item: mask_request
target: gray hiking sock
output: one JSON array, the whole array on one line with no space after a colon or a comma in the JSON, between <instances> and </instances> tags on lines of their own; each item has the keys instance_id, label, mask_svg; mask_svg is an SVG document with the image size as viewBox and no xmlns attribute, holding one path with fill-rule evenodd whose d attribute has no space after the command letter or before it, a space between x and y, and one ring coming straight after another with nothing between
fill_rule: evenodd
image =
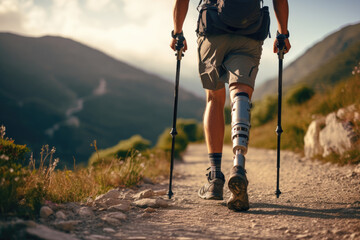
<instances>
[{"instance_id":1,"label":"gray hiking sock","mask_svg":"<svg viewBox=\"0 0 360 240\"><path fill-rule=\"evenodd\" d=\"M222 153L210 153L209 156L209 158L211 166L211 179L217 178L221 178L221 165Z\"/></svg>"}]
</instances>

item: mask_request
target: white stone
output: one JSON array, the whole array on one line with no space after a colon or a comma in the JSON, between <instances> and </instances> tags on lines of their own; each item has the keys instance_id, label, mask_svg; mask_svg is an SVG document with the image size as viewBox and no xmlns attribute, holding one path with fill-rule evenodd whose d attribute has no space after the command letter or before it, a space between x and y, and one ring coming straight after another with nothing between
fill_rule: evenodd
<instances>
[{"instance_id":1,"label":"white stone","mask_svg":"<svg viewBox=\"0 0 360 240\"><path fill-rule=\"evenodd\" d=\"M107 233L115 233L116 231L114 229L110 228L104 228L103 231Z\"/></svg>"},{"instance_id":2,"label":"white stone","mask_svg":"<svg viewBox=\"0 0 360 240\"><path fill-rule=\"evenodd\" d=\"M124 213L120 212L111 212L113 213L109 213L105 216L107 217L114 218L118 220L126 220L127 218L127 217Z\"/></svg>"},{"instance_id":3,"label":"white stone","mask_svg":"<svg viewBox=\"0 0 360 240\"><path fill-rule=\"evenodd\" d=\"M167 195L167 190L165 189L161 189L163 190L158 190L154 191L154 196L160 196Z\"/></svg>"},{"instance_id":4,"label":"white stone","mask_svg":"<svg viewBox=\"0 0 360 240\"><path fill-rule=\"evenodd\" d=\"M42 208L41 206L40 213L40 217L45 219L54 213L52 209L47 206L43 206Z\"/></svg>"},{"instance_id":5,"label":"white stone","mask_svg":"<svg viewBox=\"0 0 360 240\"><path fill-rule=\"evenodd\" d=\"M94 215L92 210L90 208L86 207L82 207L80 208L79 208L78 212L77 212L79 216L84 217L92 217Z\"/></svg>"},{"instance_id":6,"label":"white stone","mask_svg":"<svg viewBox=\"0 0 360 240\"><path fill-rule=\"evenodd\" d=\"M66 217L65 213L61 211L57 211L55 215L56 217L56 219L65 220L66 220L67 217Z\"/></svg>"},{"instance_id":7,"label":"white stone","mask_svg":"<svg viewBox=\"0 0 360 240\"><path fill-rule=\"evenodd\" d=\"M140 199L149 198L153 196L154 194L153 190L151 189L148 189L144 190L140 192L135 195L134 194L134 199Z\"/></svg>"},{"instance_id":8,"label":"white stone","mask_svg":"<svg viewBox=\"0 0 360 240\"><path fill-rule=\"evenodd\" d=\"M103 197L106 198L119 198L121 194L120 191L116 190L118 189L113 189L111 190L110 190L106 193L105 193Z\"/></svg>"},{"instance_id":9,"label":"white stone","mask_svg":"<svg viewBox=\"0 0 360 240\"><path fill-rule=\"evenodd\" d=\"M310 158L317 155L322 155L323 153L323 149L319 141L319 134L321 130L321 126L325 125L325 120L323 118L316 120L312 121L308 128L308 129L304 138L304 152L306 157Z\"/></svg>"},{"instance_id":10,"label":"white stone","mask_svg":"<svg viewBox=\"0 0 360 240\"><path fill-rule=\"evenodd\" d=\"M134 205L141 208L145 208L149 207L154 208L160 208L160 207L164 208L169 206L169 204L166 200L162 199L139 199L141 200L134 201L133 204Z\"/></svg>"},{"instance_id":11,"label":"white stone","mask_svg":"<svg viewBox=\"0 0 360 240\"><path fill-rule=\"evenodd\" d=\"M130 202L125 200L124 199L121 203L110 207L109 208L108 210L113 211L119 211L126 212L130 210Z\"/></svg>"},{"instance_id":12,"label":"white stone","mask_svg":"<svg viewBox=\"0 0 360 240\"><path fill-rule=\"evenodd\" d=\"M102 220L111 225L117 226L121 224L121 222L117 219L106 216L105 216L101 218Z\"/></svg>"}]
</instances>

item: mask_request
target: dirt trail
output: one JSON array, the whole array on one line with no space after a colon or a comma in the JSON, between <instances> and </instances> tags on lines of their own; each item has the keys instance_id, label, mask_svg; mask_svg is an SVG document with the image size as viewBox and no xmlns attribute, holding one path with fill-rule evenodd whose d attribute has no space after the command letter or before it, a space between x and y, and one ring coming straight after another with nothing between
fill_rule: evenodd
<instances>
[{"instance_id":1,"label":"dirt trail","mask_svg":"<svg viewBox=\"0 0 360 240\"><path fill-rule=\"evenodd\" d=\"M164 195L168 186L168 179L161 184L145 184L133 189L114 189L86 203L51 204L40 211L42 218L34 222L26 222L19 220L0 223L0 239L14 239L73 240L150 239L314 239L360 239L360 165L340 167L304 159L294 153L282 151L282 163L280 188L283 193L278 200L275 195L276 175L276 151L270 150L250 149L247 155L246 168L248 172L249 186L250 210L246 212L233 212L226 207L226 200L230 194L226 184L223 201L202 200L197 195L197 191L206 181L206 170L209 165L205 144L189 145L183 161L175 164L175 174L173 190L175 195L171 201L158 200L159 195ZM222 167L226 177L232 165L232 152L230 146L225 146ZM160 205L145 209L139 205L139 201L149 201ZM139 199L146 192L152 195Z\"/></svg>"},{"instance_id":2,"label":"dirt trail","mask_svg":"<svg viewBox=\"0 0 360 240\"><path fill-rule=\"evenodd\" d=\"M276 173L276 151L268 150L250 149L247 155L246 169L248 173L249 185L250 210L246 212L235 212L228 210L225 203L230 193L226 185L223 201L215 201L203 200L197 197L197 190L206 180L206 168L209 166L205 144L190 145L184 157L184 162L175 164L176 177L174 181L174 207L161 209L154 213L148 218L137 218L129 221L121 227L122 238L142 239L285 239L360 239L360 179L359 166L348 166L342 167L303 159L299 156L291 152L281 151L282 159L280 188L283 193L278 200L275 195ZM232 165L232 155L230 147L224 147L222 168L226 177Z\"/></svg>"}]
</instances>

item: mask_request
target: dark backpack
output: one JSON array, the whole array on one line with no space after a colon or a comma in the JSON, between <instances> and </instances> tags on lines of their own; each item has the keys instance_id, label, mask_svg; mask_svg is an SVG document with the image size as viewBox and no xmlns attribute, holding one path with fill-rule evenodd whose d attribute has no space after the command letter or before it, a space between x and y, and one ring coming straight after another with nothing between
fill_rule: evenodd
<instances>
[{"instance_id":1,"label":"dark backpack","mask_svg":"<svg viewBox=\"0 0 360 240\"><path fill-rule=\"evenodd\" d=\"M270 20L268 7L266 6L261 7L262 0L201 0L198 7L199 15L198 24L196 32L201 36L215 34L224 34L228 33L247 36L257 40L265 40L269 34Z\"/></svg>"}]
</instances>

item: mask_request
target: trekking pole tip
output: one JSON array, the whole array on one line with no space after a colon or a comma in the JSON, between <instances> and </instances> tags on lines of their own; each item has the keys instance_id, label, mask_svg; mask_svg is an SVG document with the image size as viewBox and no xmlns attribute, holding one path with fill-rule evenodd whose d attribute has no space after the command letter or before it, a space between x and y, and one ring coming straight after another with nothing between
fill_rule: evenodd
<instances>
[{"instance_id":1,"label":"trekking pole tip","mask_svg":"<svg viewBox=\"0 0 360 240\"><path fill-rule=\"evenodd\" d=\"M279 197L281 193L281 192L278 188L275 193L277 197L278 199Z\"/></svg>"},{"instance_id":2,"label":"trekking pole tip","mask_svg":"<svg viewBox=\"0 0 360 240\"><path fill-rule=\"evenodd\" d=\"M173 193L170 189L167 194L169 198L170 200L173 195Z\"/></svg>"}]
</instances>

